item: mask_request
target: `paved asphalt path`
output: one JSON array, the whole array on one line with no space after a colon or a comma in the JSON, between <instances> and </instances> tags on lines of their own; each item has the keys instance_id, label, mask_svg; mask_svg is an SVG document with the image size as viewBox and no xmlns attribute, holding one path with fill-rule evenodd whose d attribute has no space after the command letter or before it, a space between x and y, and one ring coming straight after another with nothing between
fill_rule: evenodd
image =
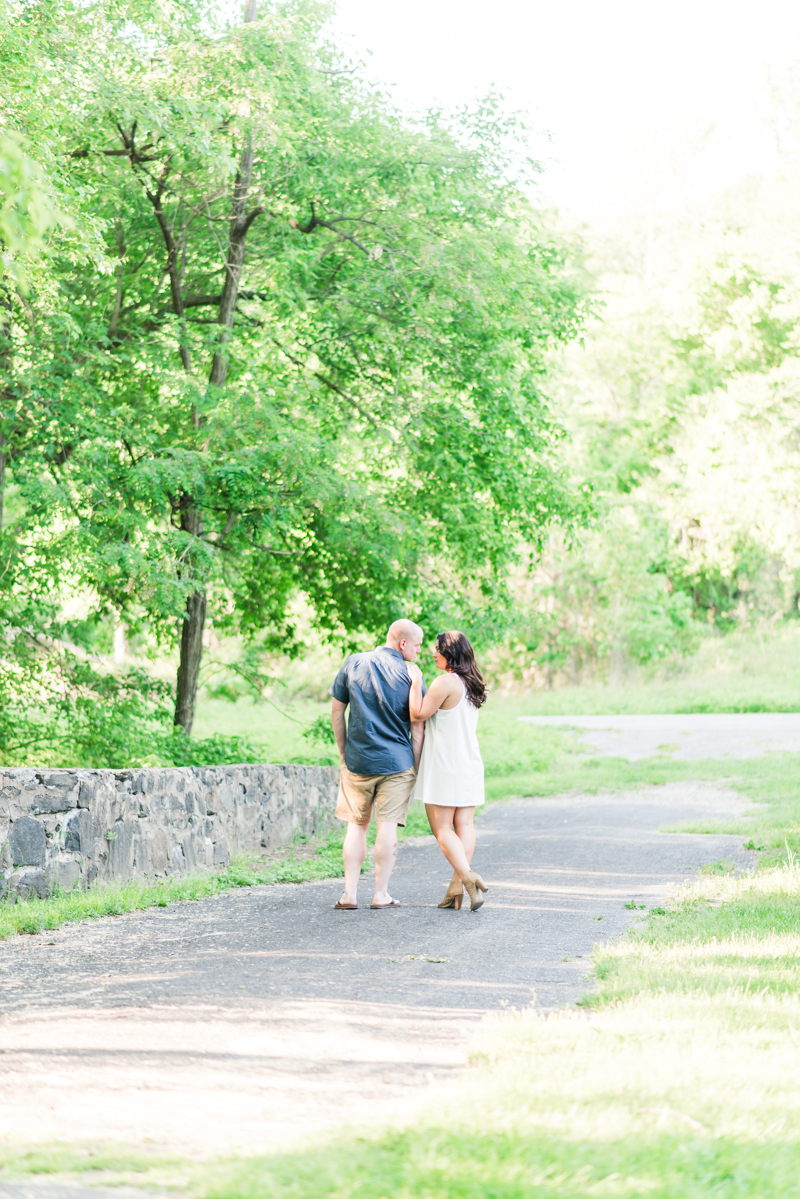
<instances>
[{"instance_id":1,"label":"paved asphalt path","mask_svg":"<svg viewBox=\"0 0 800 1199\"><path fill-rule=\"evenodd\" d=\"M361 880L358 912L334 911L342 881L246 889L200 903L185 903L62 930L47 937L19 938L0 947L0 1011L71 1006L96 1007L295 998L332 998L361 1002L488 1009L509 1004L559 1006L579 998L593 943L619 935L636 913L625 904L657 905L672 885L692 880L695 869L722 856L747 862L739 837L660 833L661 826L712 816L727 818L741 805L734 793L696 784L678 784L635 793L528 800L494 804L479 820L475 865L490 887L485 906L478 913L437 909L450 872L432 837L402 847L390 889L402 908L371 911L369 879Z\"/></svg>"},{"instance_id":2,"label":"paved asphalt path","mask_svg":"<svg viewBox=\"0 0 800 1199\"><path fill-rule=\"evenodd\" d=\"M208 900L72 926L0 944L0 1135L13 1142L54 1139L139 1143L144 1138L187 1153L258 1152L346 1124L359 1126L414 1112L435 1083L464 1067L469 1032L486 1011L534 1003L549 1009L573 1002L585 991L593 943L617 937L645 906L658 905L674 885L692 880L701 865L724 857L750 865L740 837L663 833L658 830L685 820L734 818L742 803L731 790L693 782L607 795L512 801L491 806L480 818L476 865L489 885L487 903L479 912L438 910L449 872L432 837L402 846L391 888L402 908L371 912L369 880L362 880L358 912L333 910L342 882L251 888Z\"/></svg>"},{"instance_id":3,"label":"paved asphalt path","mask_svg":"<svg viewBox=\"0 0 800 1199\"><path fill-rule=\"evenodd\" d=\"M615 756L635 760L658 754L680 760L697 760L709 758L744 758L760 756L769 751L800 752L800 713L711 713L707 714L656 714L518 717L520 722L544 726L564 726L584 730L580 740L598 756Z\"/></svg>"}]
</instances>

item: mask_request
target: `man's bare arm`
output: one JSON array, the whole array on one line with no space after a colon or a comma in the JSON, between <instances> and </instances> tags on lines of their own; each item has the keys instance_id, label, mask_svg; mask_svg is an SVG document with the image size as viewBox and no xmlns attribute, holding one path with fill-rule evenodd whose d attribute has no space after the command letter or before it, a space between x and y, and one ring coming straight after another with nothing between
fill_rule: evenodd
<instances>
[{"instance_id":1,"label":"man's bare arm","mask_svg":"<svg viewBox=\"0 0 800 1199\"><path fill-rule=\"evenodd\" d=\"M332 703L331 716L334 734L340 754L341 763L344 765L345 759L345 752L347 740L347 731L345 719L345 711L347 705L333 698Z\"/></svg>"},{"instance_id":2,"label":"man's bare arm","mask_svg":"<svg viewBox=\"0 0 800 1199\"><path fill-rule=\"evenodd\" d=\"M411 724L411 741L414 758L414 768L418 771L424 740L425 725L424 722L416 722Z\"/></svg>"}]
</instances>

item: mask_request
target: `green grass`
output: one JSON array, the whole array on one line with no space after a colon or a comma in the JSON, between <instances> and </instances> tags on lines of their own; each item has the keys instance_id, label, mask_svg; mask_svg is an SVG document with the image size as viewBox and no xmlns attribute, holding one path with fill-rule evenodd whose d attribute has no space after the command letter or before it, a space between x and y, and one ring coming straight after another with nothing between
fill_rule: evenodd
<instances>
[{"instance_id":1,"label":"green grass","mask_svg":"<svg viewBox=\"0 0 800 1199\"><path fill-rule=\"evenodd\" d=\"M223 700L205 698L200 701L193 731L195 736L203 738L216 734L245 737L264 751L264 760L268 762L331 765L339 765L339 755L335 746L310 740L303 735L320 716L330 716L330 701L320 702L309 699L281 698L274 703L243 698L233 703Z\"/></svg>"},{"instance_id":2,"label":"green grass","mask_svg":"<svg viewBox=\"0 0 800 1199\"><path fill-rule=\"evenodd\" d=\"M164 1171L183 1164L179 1156L133 1150L123 1145L88 1146L58 1144L49 1146L42 1145L22 1150L0 1144L0 1179L16 1176L23 1177L30 1175L82 1175L102 1172L105 1182L109 1175L148 1174L155 1170Z\"/></svg>"},{"instance_id":3,"label":"green grass","mask_svg":"<svg viewBox=\"0 0 800 1199\"><path fill-rule=\"evenodd\" d=\"M749 629L723 636L708 636L693 656L656 667L632 668L624 679L616 683L569 686L548 690L518 692L520 713L534 715L633 713L751 712L800 711L800 621L794 621L773 628Z\"/></svg>"},{"instance_id":4,"label":"green grass","mask_svg":"<svg viewBox=\"0 0 800 1199\"><path fill-rule=\"evenodd\" d=\"M192 1193L207 1199L407 1199L539 1199L585 1196L650 1197L657 1199L698 1199L702 1196L797 1196L800 1154L794 1147L750 1146L745 1156L735 1139L709 1141L697 1136L694 1141L673 1133L596 1143L577 1143L568 1137L495 1130L490 1132L423 1129L407 1131L378 1143L370 1142L340 1147L306 1157L302 1163L290 1158L246 1163L219 1172ZM662 1163L658 1179L653 1178L654 1159Z\"/></svg>"},{"instance_id":5,"label":"green grass","mask_svg":"<svg viewBox=\"0 0 800 1199\"><path fill-rule=\"evenodd\" d=\"M755 989L759 996L797 997L800 990L800 872L792 855L787 862L749 877L734 877L730 872L710 873L663 912L652 913L644 928L637 929L621 942L595 951L596 974L602 985L585 1002L603 1006L646 990L656 993L700 993L711 995Z\"/></svg>"},{"instance_id":6,"label":"green grass","mask_svg":"<svg viewBox=\"0 0 800 1199\"><path fill-rule=\"evenodd\" d=\"M176 1193L206 1199L462 1199L579 1199L602 1196L636 1199L643 1195L663 1199L785 1199L799 1195L800 1155L796 1146L770 1139L743 1144L736 1136L710 1138L704 1129L693 1129L675 1112L668 1131L638 1132L630 1136L581 1142L563 1133L419 1127L400 1131L376 1140L360 1139L304 1153L191 1167L184 1163L175 1171L156 1163L147 1171L147 1161L121 1150L117 1164L109 1151L83 1150L111 1163L97 1180L104 1186L123 1184L176 1189ZM0 1154L0 1178L59 1173L61 1179L77 1173L85 1184L87 1172L97 1168L78 1150L65 1148L49 1162L37 1154ZM60 1161L64 1172L48 1168Z\"/></svg>"}]
</instances>

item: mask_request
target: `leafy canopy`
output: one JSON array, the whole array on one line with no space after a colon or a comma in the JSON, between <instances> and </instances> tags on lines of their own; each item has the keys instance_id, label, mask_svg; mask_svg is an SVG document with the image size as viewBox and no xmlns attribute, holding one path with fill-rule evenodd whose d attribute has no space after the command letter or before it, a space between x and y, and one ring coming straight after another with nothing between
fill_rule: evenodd
<instances>
[{"instance_id":1,"label":"leafy canopy","mask_svg":"<svg viewBox=\"0 0 800 1199\"><path fill-rule=\"evenodd\" d=\"M565 248L544 233L511 172L515 131L493 101L449 124L437 113L416 124L404 120L325 40L326 8L310 3L262 4L254 23L223 25L207 5L47 1L8 10L0 50L9 101L5 120L42 164L68 223L58 226L24 296L5 275L5 364L0 421L8 460L10 516L2 532L7 626L18 636L65 638L64 596L81 596L84 621L120 620L147 645L174 643L193 597L202 590L214 627L290 651L299 649L291 614L294 597L304 595L323 634L358 641L404 613L435 621L438 613L497 608L522 541L537 547L553 521L570 526L584 515L585 498L569 491L558 461L559 428L540 389L549 348L574 336L582 319L582 297L565 266Z\"/></svg>"}]
</instances>

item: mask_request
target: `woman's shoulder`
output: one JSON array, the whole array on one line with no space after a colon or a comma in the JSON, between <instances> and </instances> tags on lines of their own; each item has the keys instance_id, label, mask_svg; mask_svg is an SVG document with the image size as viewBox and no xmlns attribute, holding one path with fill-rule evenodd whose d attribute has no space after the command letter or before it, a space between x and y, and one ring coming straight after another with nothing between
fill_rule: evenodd
<instances>
[{"instance_id":1,"label":"woman's shoulder","mask_svg":"<svg viewBox=\"0 0 800 1199\"><path fill-rule=\"evenodd\" d=\"M448 701L456 701L449 704L444 710L450 710L460 702L464 694L464 684L457 674L451 672L440 676L432 683L431 691L436 684L440 684L434 695L443 704Z\"/></svg>"},{"instance_id":2,"label":"woman's shoulder","mask_svg":"<svg viewBox=\"0 0 800 1199\"><path fill-rule=\"evenodd\" d=\"M431 683L429 688L429 692L437 696L447 696L455 693L458 688L458 680L456 675L445 673L436 677Z\"/></svg>"}]
</instances>

